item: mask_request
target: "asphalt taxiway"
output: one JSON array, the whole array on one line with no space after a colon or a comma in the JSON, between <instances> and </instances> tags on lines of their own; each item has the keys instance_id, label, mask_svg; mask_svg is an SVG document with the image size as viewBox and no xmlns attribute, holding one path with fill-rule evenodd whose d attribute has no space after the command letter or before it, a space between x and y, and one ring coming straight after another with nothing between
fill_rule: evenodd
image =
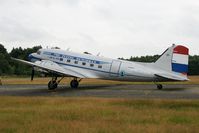
<instances>
[{"instance_id":1,"label":"asphalt taxiway","mask_svg":"<svg viewBox=\"0 0 199 133\"><path fill-rule=\"evenodd\" d=\"M50 91L48 90L46 85L4 85L0 86L0 96L53 96L74 97L94 97L115 98L147 98L168 99L199 99L199 85L187 85L177 84L175 85L164 85L164 89L160 90L156 89L156 85L80 85L78 89L72 89L68 86L61 85L54 91Z\"/></svg>"}]
</instances>

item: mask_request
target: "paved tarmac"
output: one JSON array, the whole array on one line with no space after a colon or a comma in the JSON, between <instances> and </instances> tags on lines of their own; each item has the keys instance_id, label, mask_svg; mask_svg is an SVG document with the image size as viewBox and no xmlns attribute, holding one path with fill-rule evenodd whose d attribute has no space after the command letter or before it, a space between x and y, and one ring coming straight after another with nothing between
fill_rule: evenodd
<instances>
[{"instance_id":1,"label":"paved tarmac","mask_svg":"<svg viewBox=\"0 0 199 133\"><path fill-rule=\"evenodd\" d=\"M156 89L156 85L80 85L78 89L72 89L68 86L61 85L54 91L50 91L47 89L47 85L4 85L0 86L0 96L52 96L73 97L94 97L115 98L130 98L153 99L151 98L160 99L199 99L199 85L181 85L177 84L179 85L164 85L164 89L160 90Z\"/></svg>"}]
</instances>

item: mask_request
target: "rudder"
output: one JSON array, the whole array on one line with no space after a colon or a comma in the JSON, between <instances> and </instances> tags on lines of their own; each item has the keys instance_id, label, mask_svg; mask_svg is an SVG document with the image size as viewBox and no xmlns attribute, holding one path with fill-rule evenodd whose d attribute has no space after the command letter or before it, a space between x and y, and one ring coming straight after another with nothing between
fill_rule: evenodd
<instances>
[{"instance_id":1,"label":"rudder","mask_svg":"<svg viewBox=\"0 0 199 133\"><path fill-rule=\"evenodd\" d=\"M184 75L187 75L188 71L188 63L189 53L189 49L187 47L180 45L179 45L175 47L173 51L172 66L172 71L175 72L180 73Z\"/></svg>"}]
</instances>

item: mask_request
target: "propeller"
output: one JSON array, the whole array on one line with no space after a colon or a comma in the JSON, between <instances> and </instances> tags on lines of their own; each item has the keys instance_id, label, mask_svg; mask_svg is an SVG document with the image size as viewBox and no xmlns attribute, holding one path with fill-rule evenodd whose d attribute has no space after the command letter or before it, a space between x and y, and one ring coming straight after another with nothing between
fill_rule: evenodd
<instances>
[{"instance_id":1,"label":"propeller","mask_svg":"<svg viewBox=\"0 0 199 133\"><path fill-rule=\"evenodd\" d=\"M31 81L33 81L35 72L34 67L33 65L32 70L31 77Z\"/></svg>"}]
</instances>

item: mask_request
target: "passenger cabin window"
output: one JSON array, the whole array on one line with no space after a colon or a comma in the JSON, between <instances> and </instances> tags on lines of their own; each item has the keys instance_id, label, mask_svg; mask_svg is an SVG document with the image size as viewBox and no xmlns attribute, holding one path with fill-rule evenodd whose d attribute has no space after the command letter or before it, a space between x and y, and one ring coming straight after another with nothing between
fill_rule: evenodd
<instances>
[{"instance_id":1,"label":"passenger cabin window","mask_svg":"<svg viewBox=\"0 0 199 133\"><path fill-rule=\"evenodd\" d=\"M94 64L90 64L90 67L94 67Z\"/></svg>"},{"instance_id":2,"label":"passenger cabin window","mask_svg":"<svg viewBox=\"0 0 199 133\"><path fill-rule=\"evenodd\" d=\"M63 58L60 58L60 61L63 61Z\"/></svg>"},{"instance_id":3,"label":"passenger cabin window","mask_svg":"<svg viewBox=\"0 0 199 133\"><path fill-rule=\"evenodd\" d=\"M82 62L82 65L86 65L86 63L84 62Z\"/></svg>"},{"instance_id":4,"label":"passenger cabin window","mask_svg":"<svg viewBox=\"0 0 199 133\"><path fill-rule=\"evenodd\" d=\"M98 65L98 68L102 68L102 65Z\"/></svg>"},{"instance_id":5,"label":"passenger cabin window","mask_svg":"<svg viewBox=\"0 0 199 133\"><path fill-rule=\"evenodd\" d=\"M66 59L68 60L66 61L70 63L72 61L68 59Z\"/></svg>"},{"instance_id":6,"label":"passenger cabin window","mask_svg":"<svg viewBox=\"0 0 199 133\"><path fill-rule=\"evenodd\" d=\"M78 61L73 62L76 64L78 64Z\"/></svg>"}]
</instances>

